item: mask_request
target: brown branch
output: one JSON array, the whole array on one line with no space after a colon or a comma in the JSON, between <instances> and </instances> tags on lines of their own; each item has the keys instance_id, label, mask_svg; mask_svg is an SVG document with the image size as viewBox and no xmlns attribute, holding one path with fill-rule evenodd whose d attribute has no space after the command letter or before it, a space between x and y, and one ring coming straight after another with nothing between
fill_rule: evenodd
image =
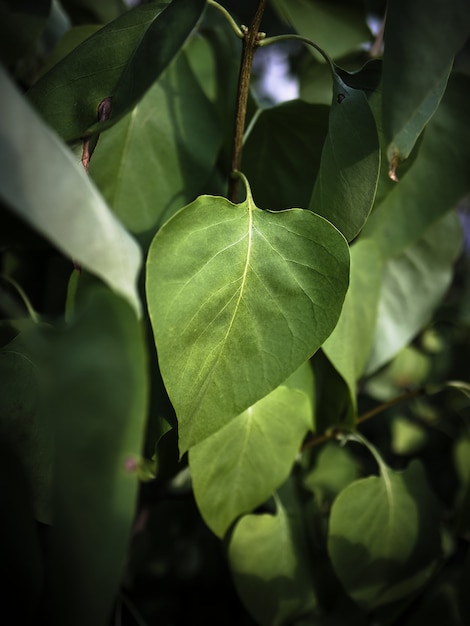
<instances>
[{"instance_id":1,"label":"brown branch","mask_svg":"<svg viewBox=\"0 0 470 626\"><path fill-rule=\"evenodd\" d=\"M251 22L250 26L244 29L243 48L239 77L234 132L234 141L232 153L231 168L231 174L241 169L241 165L244 133L250 80L253 61L255 51L259 43L259 29L263 15L268 0L259 0L257 9ZM228 198L235 204L238 200L239 177L235 178L231 176L229 182Z\"/></svg>"},{"instance_id":2,"label":"brown branch","mask_svg":"<svg viewBox=\"0 0 470 626\"><path fill-rule=\"evenodd\" d=\"M356 425L361 424L390 408L411 399L428 394L426 388L421 387L410 391L387 402L381 404L360 416L356 420ZM326 433L314 436L303 444L301 448L301 452L312 448L334 439L344 432L342 428L339 426Z\"/></svg>"}]
</instances>

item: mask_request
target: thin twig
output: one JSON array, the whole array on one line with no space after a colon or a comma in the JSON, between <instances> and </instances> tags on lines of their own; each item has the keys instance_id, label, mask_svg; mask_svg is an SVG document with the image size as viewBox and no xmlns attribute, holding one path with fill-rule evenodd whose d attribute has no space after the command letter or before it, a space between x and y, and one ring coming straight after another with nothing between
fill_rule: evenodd
<instances>
[{"instance_id":1,"label":"thin twig","mask_svg":"<svg viewBox=\"0 0 470 626\"><path fill-rule=\"evenodd\" d=\"M237 100L235 117L234 140L231 164L231 172L241 170L241 165L244 133L250 80L253 61L255 51L260 42L260 36L259 29L264 11L268 0L259 0L258 5L250 26L244 29L242 58L239 76ZM229 182L228 196L231 201L236 203L238 199L239 177L234 178L231 176Z\"/></svg>"}]
</instances>

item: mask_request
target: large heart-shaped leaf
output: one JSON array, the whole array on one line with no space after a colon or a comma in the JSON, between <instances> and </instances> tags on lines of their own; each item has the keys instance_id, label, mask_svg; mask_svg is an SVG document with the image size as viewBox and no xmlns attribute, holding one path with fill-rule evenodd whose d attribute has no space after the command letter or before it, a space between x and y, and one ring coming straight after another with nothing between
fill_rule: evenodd
<instances>
[{"instance_id":1,"label":"large heart-shaped leaf","mask_svg":"<svg viewBox=\"0 0 470 626\"><path fill-rule=\"evenodd\" d=\"M342 491L333 503L329 525L328 550L336 573L350 596L363 607L370 609L405 597L424 584L440 551L439 515L436 501L427 484L422 466L416 461L403 473L394 472L381 462L381 476L372 476L352 483Z\"/></svg>"},{"instance_id":2,"label":"large heart-shaped leaf","mask_svg":"<svg viewBox=\"0 0 470 626\"><path fill-rule=\"evenodd\" d=\"M334 328L341 310L349 279L349 251L343 236L325 219L308 211L297 209L275 212L262 211L256 207L248 189L247 199L237 206L222 197L202 196L176 214L157 234L150 248L147 267L147 298L163 379L178 417L181 453L213 433L277 387L318 349Z\"/></svg>"},{"instance_id":3,"label":"large heart-shaped leaf","mask_svg":"<svg viewBox=\"0 0 470 626\"><path fill-rule=\"evenodd\" d=\"M468 38L470 26L470 5L467 0L450 0L446 2L439 0L416 0L412 2L405 0L397 0L390 4L387 12L385 36L387 44L384 51L383 78L383 118L385 135L390 144L388 150L389 159L393 162L408 157L420 133L436 109L444 91L453 58Z\"/></svg>"},{"instance_id":4,"label":"large heart-shaped leaf","mask_svg":"<svg viewBox=\"0 0 470 626\"><path fill-rule=\"evenodd\" d=\"M98 105L106 98L113 97L111 118L106 125L114 123L134 106L151 86L175 56L200 17L205 5L205 0L174 0L170 2L153 2L139 6L116 19L86 40L42 77L29 91L29 97L48 123L67 141L82 137L104 126L98 123Z\"/></svg>"},{"instance_id":5,"label":"large heart-shaped leaf","mask_svg":"<svg viewBox=\"0 0 470 626\"><path fill-rule=\"evenodd\" d=\"M81 166L75 160L71 152L45 124L37 115L0 68L0 88L2 95L0 102L0 133L4 137L0 149L0 197L10 209L54 244L63 253L81 263L83 267L98 276L130 301L136 310L140 312L141 306L136 284L141 262L141 253L136 243L114 216Z\"/></svg>"},{"instance_id":6,"label":"large heart-shaped leaf","mask_svg":"<svg viewBox=\"0 0 470 626\"><path fill-rule=\"evenodd\" d=\"M365 224L374 202L380 170L380 146L375 121L364 91L350 87L336 70L333 74L333 98L330 111L328 132L323 149L320 167L310 202L309 208L329 220L350 240L354 238Z\"/></svg>"},{"instance_id":7,"label":"large heart-shaped leaf","mask_svg":"<svg viewBox=\"0 0 470 626\"><path fill-rule=\"evenodd\" d=\"M249 512L267 500L280 485L287 479L306 433L313 428L313 382L312 371L308 361L284 383L233 420L223 428L191 449L189 453L189 460L195 498L204 520L215 534L222 538L230 525L240 514Z\"/></svg>"},{"instance_id":8,"label":"large heart-shaped leaf","mask_svg":"<svg viewBox=\"0 0 470 626\"><path fill-rule=\"evenodd\" d=\"M279 491L276 500L276 514L247 515L238 522L230 539L229 550L230 565L237 590L244 604L261 626L280 626L284 624L298 623L296 619L302 617L308 621L302 623L316 623L315 619L307 620L317 608L317 601L312 574L312 566L309 556L308 541L302 521L302 510L294 482L289 480Z\"/></svg>"}]
</instances>

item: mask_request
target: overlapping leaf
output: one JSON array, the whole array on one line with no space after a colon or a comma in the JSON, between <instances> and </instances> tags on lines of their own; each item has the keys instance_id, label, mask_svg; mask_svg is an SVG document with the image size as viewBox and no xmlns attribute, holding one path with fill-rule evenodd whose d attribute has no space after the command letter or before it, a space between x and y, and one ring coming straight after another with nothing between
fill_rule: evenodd
<instances>
[{"instance_id":1,"label":"overlapping leaf","mask_svg":"<svg viewBox=\"0 0 470 626\"><path fill-rule=\"evenodd\" d=\"M103 287L94 287L81 300L74 323L54 338L47 366L53 385L51 392L50 419L54 433L55 452L53 509L54 521L50 539L48 590L53 624L102 626L108 618L120 583L134 516L138 486L137 469L145 427L148 386L144 339L141 325L128 304Z\"/></svg>"},{"instance_id":2,"label":"overlapping leaf","mask_svg":"<svg viewBox=\"0 0 470 626\"><path fill-rule=\"evenodd\" d=\"M97 117L98 106L104 98L112 97L112 119L107 122L107 126L115 122L133 107L147 91L175 56L200 17L205 5L205 0L174 0L170 2L153 2L139 6L116 19L86 40L41 78L29 92L29 97L48 123L67 141L81 137L99 128Z\"/></svg>"},{"instance_id":3,"label":"overlapping leaf","mask_svg":"<svg viewBox=\"0 0 470 626\"><path fill-rule=\"evenodd\" d=\"M106 282L114 289L128 299L138 312L141 307L136 285L141 262L141 254L138 246L113 215L101 196L67 148L45 125L13 86L4 72L0 69L0 88L2 92L0 103L0 129L3 139L0 151L0 198L19 216L53 243L60 250Z\"/></svg>"},{"instance_id":4,"label":"overlapping leaf","mask_svg":"<svg viewBox=\"0 0 470 626\"><path fill-rule=\"evenodd\" d=\"M101 135L90 164L90 174L115 212L129 230L138 233L153 229L174 211L193 199L201 189L214 165L221 142L221 132L214 107L204 94L189 65L186 54L181 54L171 65L131 112L110 129Z\"/></svg>"},{"instance_id":5,"label":"overlapping leaf","mask_svg":"<svg viewBox=\"0 0 470 626\"><path fill-rule=\"evenodd\" d=\"M421 465L416 461L403 473L394 472L381 463L381 475L377 477L372 476L352 483L342 491L333 503L329 526L328 549L335 571L348 594L364 608L369 609L401 599L423 585L440 553L439 518L436 500L429 488Z\"/></svg>"},{"instance_id":6,"label":"overlapping leaf","mask_svg":"<svg viewBox=\"0 0 470 626\"><path fill-rule=\"evenodd\" d=\"M323 149L320 167L309 206L311 210L327 218L350 240L356 236L365 223L373 205L380 171L380 149L375 121L363 91L349 86L338 73L333 72L333 98L330 111L328 132Z\"/></svg>"},{"instance_id":7,"label":"overlapping leaf","mask_svg":"<svg viewBox=\"0 0 470 626\"><path fill-rule=\"evenodd\" d=\"M268 499L281 484L287 479L306 433L313 428L313 377L308 361L284 383L217 432L190 450L189 457L194 494L203 518L216 535L223 537L231 523L240 515L251 511Z\"/></svg>"},{"instance_id":8,"label":"overlapping leaf","mask_svg":"<svg viewBox=\"0 0 470 626\"><path fill-rule=\"evenodd\" d=\"M405 0L398 0L389 5L387 12L385 38L387 42L384 53L383 96L383 113L384 129L387 140L390 144L388 150L389 158L392 162L408 157L419 134L436 109L444 91L447 78L454 56L464 44L470 32L470 6L467 0L451 0L444 3L439 0L419 0L412 2Z\"/></svg>"},{"instance_id":9,"label":"overlapping leaf","mask_svg":"<svg viewBox=\"0 0 470 626\"><path fill-rule=\"evenodd\" d=\"M413 245L408 247L402 254L388 261L384 267L373 347L366 368L367 374L375 371L387 362L412 340L415 335L429 322L436 307L441 301L452 279L455 260L461 251L462 239L461 227L457 216L452 213L443 218L431 227L423 238Z\"/></svg>"},{"instance_id":10,"label":"overlapping leaf","mask_svg":"<svg viewBox=\"0 0 470 626\"><path fill-rule=\"evenodd\" d=\"M438 110L427 127L417 157L407 172L370 216L362 235L372 237L378 246L384 259L396 256L421 237L430 226L449 210L455 208L460 199L466 195L470 189L470 128L468 121L467 95L470 89L470 79L462 75L451 75L445 95Z\"/></svg>"},{"instance_id":11,"label":"overlapping leaf","mask_svg":"<svg viewBox=\"0 0 470 626\"><path fill-rule=\"evenodd\" d=\"M311 573L311 565L308 554L308 546L302 521L302 512L293 482L289 481L282 488L276 498L276 514L249 515L242 518L237 524L230 540L229 549L229 560L236 588L243 602L258 623L264 626L277 626L288 623L295 623L295 617L305 617L314 612L317 607L317 600Z\"/></svg>"},{"instance_id":12,"label":"overlapping leaf","mask_svg":"<svg viewBox=\"0 0 470 626\"><path fill-rule=\"evenodd\" d=\"M353 405L356 405L356 384L363 372L371 351L375 334L375 327L382 282L382 263L378 249L372 239L358 242L351 247L351 268L350 285L338 323L333 332L323 345L323 350L332 364L348 385Z\"/></svg>"},{"instance_id":13,"label":"overlapping leaf","mask_svg":"<svg viewBox=\"0 0 470 626\"><path fill-rule=\"evenodd\" d=\"M273 0L274 7L281 17L294 26L298 33L312 40L323 49L327 51L331 58L337 59L370 39L370 33L367 27L364 11L364 5L356 0L347 2L342 0L325 2L316 0Z\"/></svg>"},{"instance_id":14,"label":"overlapping leaf","mask_svg":"<svg viewBox=\"0 0 470 626\"><path fill-rule=\"evenodd\" d=\"M256 207L249 191L246 201L237 206L220 197L203 196L180 211L158 232L150 248L147 267L147 298L163 379L178 417L181 453L215 432L277 387L319 348L336 324L349 281L349 251L343 236L326 220L305 210L295 209L278 212L262 211Z\"/></svg>"},{"instance_id":15,"label":"overlapping leaf","mask_svg":"<svg viewBox=\"0 0 470 626\"><path fill-rule=\"evenodd\" d=\"M322 148L328 126L328 107L310 104L299 100L287 102L261 111L244 145L243 158L243 170L249 179L255 196L260 207L275 210L288 206L307 207L310 199L314 183L320 164Z\"/></svg>"}]
</instances>

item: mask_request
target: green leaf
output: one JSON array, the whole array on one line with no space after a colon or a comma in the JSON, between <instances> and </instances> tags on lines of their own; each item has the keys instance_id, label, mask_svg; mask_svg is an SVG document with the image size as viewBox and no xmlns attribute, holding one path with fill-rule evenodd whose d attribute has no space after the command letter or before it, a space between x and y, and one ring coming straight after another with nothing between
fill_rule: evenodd
<instances>
[{"instance_id":1,"label":"green leaf","mask_svg":"<svg viewBox=\"0 0 470 626\"><path fill-rule=\"evenodd\" d=\"M308 547L302 522L302 513L294 485L289 481L283 487L276 498L276 514L249 515L242 518L237 524L231 537L229 547L229 560L236 588L244 604L259 624L263 626L276 626L289 623L297 623L295 618L306 615L315 610L317 602L311 574L311 565L308 554Z\"/></svg>"},{"instance_id":2,"label":"green leaf","mask_svg":"<svg viewBox=\"0 0 470 626\"><path fill-rule=\"evenodd\" d=\"M389 159L403 159L408 156L419 134L438 106L454 56L464 44L468 36L470 28L470 6L467 0L451 0L444 3L439 0L418 0L411 2L404 0L398 0L390 4L387 13L385 32L386 47L384 51L383 74L383 118L385 135L390 144L388 149Z\"/></svg>"},{"instance_id":3,"label":"green leaf","mask_svg":"<svg viewBox=\"0 0 470 626\"><path fill-rule=\"evenodd\" d=\"M273 0L273 6L280 16L294 27L298 33L310 39L327 52L331 58L337 59L352 50L357 49L365 42L370 41L370 32L367 27L363 3L356 0L338 0L325 2L321 0ZM318 54L311 50L316 57Z\"/></svg>"},{"instance_id":4,"label":"green leaf","mask_svg":"<svg viewBox=\"0 0 470 626\"><path fill-rule=\"evenodd\" d=\"M205 96L188 63L189 52L177 58L131 112L110 129L101 135L90 163L90 174L114 211L128 229L136 233L153 230L177 209L194 199L213 168L222 138L214 106Z\"/></svg>"},{"instance_id":5,"label":"green leaf","mask_svg":"<svg viewBox=\"0 0 470 626\"><path fill-rule=\"evenodd\" d=\"M403 177L375 209L364 228L363 235L374 238L384 259L400 254L405 248L418 240L434 222L455 206L470 190L470 127L468 123L468 108L466 102L470 88L470 78L462 75L451 75L446 93L439 108L427 127L416 159Z\"/></svg>"},{"instance_id":6,"label":"green leaf","mask_svg":"<svg viewBox=\"0 0 470 626\"><path fill-rule=\"evenodd\" d=\"M459 220L454 213L450 213L429 228L425 236L413 245L409 246L402 254L389 260L384 267L376 327L372 351L365 372L369 374L381 367L410 342L413 338L430 320L436 307L440 302L451 282L454 264L461 251L462 241L462 232Z\"/></svg>"},{"instance_id":7,"label":"green leaf","mask_svg":"<svg viewBox=\"0 0 470 626\"><path fill-rule=\"evenodd\" d=\"M287 206L308 207L314 183L320 164L322 147L328 129L328 108L322 105L312 105L299 100L289 102L261 111L245 143L243 153L243 170L249 180L258 203L260 207L275 210L283 209Z\"/></svg>"},{"instance_id":8,"label":"green leaf","mask_svg":"<svg viewBox=\"0 0 470 626\"><path fill-rule=\"evenodd\" d=\"M174 0L170 3L154 2L139 6L125 13L86 40L41 78L29 91L29 98L48 123L67 141L79 138L113 124L134 107L176 55L200 17L205 5L204 0ZM111 119L106 122L98 123L98 106L104 99L112 97Z\"/></svg>"},{"instance_id":9,"label":"green leaf","mask_svg":"<svg viewBox=\"0 0 470 626\"><path fill-rule=\"evenodd\" d=\"M0 150L0 197L11 210L48 239L67 256L76 260L129 300L136 310L140 311L141 306L136 284L141 262L141 254L138 246L113 215L81 166L77 164L70 151L42 122L9 80L4 72L0 69L0 89L2 93L0 104L0 131L4 139Z\"/></svg>"},{"instance_id":10,"label":"green leaf","mask_svg":"<svg viewBox=\"0 0 470 626\"><path fill-rule=\"evenodd\" d=\"M105 24L117 18L128 9L124 0L61 0L61 3L75 24L91 24L100 23Z\"/></svg>"},{"instance_id":11,"label":"green leaf","mask_svg":"<svg viewBox=\"0 0 470 626\"><path fill-rule=\"evenodd\" d=\"M320 448L314 467L307 472L304 479L304 485L315 495L315 500L319 506L328 510L331 504L338 494L351 483L359 478L359 463L346 447L340 446L336 443L330 442Z\"/></svg>"},{"instance_id":12,"label":"green leaf","mask_svg":"<svg viewBox=\"0 0 470 626\"><path fill-rule=\"evenodd\" d=\"M427 583L432 567L440 552L439 517L437 503L427 484L423 469L419 462L413 461L405 472L400 473L393 471L382 463L380 477L372 476L352 483L342 491L333 503L329 525L328 550L335 570L342 584L350 596L365 609L371 609L387 603L401 599Z\"/></svg>"},{"instance_id":13,"label":"green leaf","mask_svg":"<svg viewBox=\"0 0 470 626\"><path fill-rule=\"evenodd\" d=\"M51 390L51 423L54 429L55 454L54 465L54 523L51 529L49 560L50 576L49 605L53 607L53 624L102 626L108 619L122 576L135 510L139 480L137 474L146 420L148 385L144 338L141 325L129 305L102 286L90 290L78 309L75 322L53 338L49 370L53 386Z\"/></svg>"},{"instance_id":14,"label":"green leaf","mask_svg":"<svg viewBox=\"0 0 470 626\"><path fill-rule=\"evenodd\" d=\"M280 485L287 479L306 433L312 429L313 407L313 376L308 361L284 383L233 420L219 431L192 448L189 453L189 461L195 498L203 518L214 533L222 539L230 525L240 514L250 512L269 498Z\"/></svg>"},{"instance_id":15,"label":"green leaf","mask_svg":"<svg viewBox=\"0 0 470 626\"><path fill-rule=\"evenodd\" d=\"M356 406L356 385L364 370L372 348L382 282L382 266L380 254L373 240L359 241L351 247L351 262L350 285L338 323L333 332L321 347L332 364L348 385L352 402Z\"/></svg>"},{"instance_id":16,"label":"green leaf","mask_svg":"<svg viewBox=\"0 0 470 626\"><path fill-rule=\"evenodd\" d=\"M158 232L150 248L147 267L147 298L163 379L178 417L181 453L215 432L277 387L319 348L337 322L349 281L349 251L343 236L323 218L300 208L272 213L256 208L248 188L245 202L235 205L221 197L203 196L180 211Z\"/></svg>"},{"instance_id":17,"label":"green leaf","mask_svg":"<svg viewBox=\"0 0 470 626\"><path fill-rule=\"evenodd\" d=\"M380 147L374 118L363 91L350 87L336 71L333 75L333 98L330 111L328 132L323 149L320 168L310 202L309 208L329 220L350 240L354 238L365 224L374 202L380 170Z\"/></svg>"},{"instance_id":18,"label":"green leaf","mask_svg":"<svg viewBox=\"0 0 470 626\"><path fill-rule=\"evenodd\" d=\"M0 439L9 445L21 462L28 479L31 500L36 520L49 524L51 520L50 501L51 495L51 459L52 449L50 432L45 422L44 394L41 381L39 356L34 348L37 341L36 332L32 327L18 335L0 350Z\"/></svg>"}]
</instances>

